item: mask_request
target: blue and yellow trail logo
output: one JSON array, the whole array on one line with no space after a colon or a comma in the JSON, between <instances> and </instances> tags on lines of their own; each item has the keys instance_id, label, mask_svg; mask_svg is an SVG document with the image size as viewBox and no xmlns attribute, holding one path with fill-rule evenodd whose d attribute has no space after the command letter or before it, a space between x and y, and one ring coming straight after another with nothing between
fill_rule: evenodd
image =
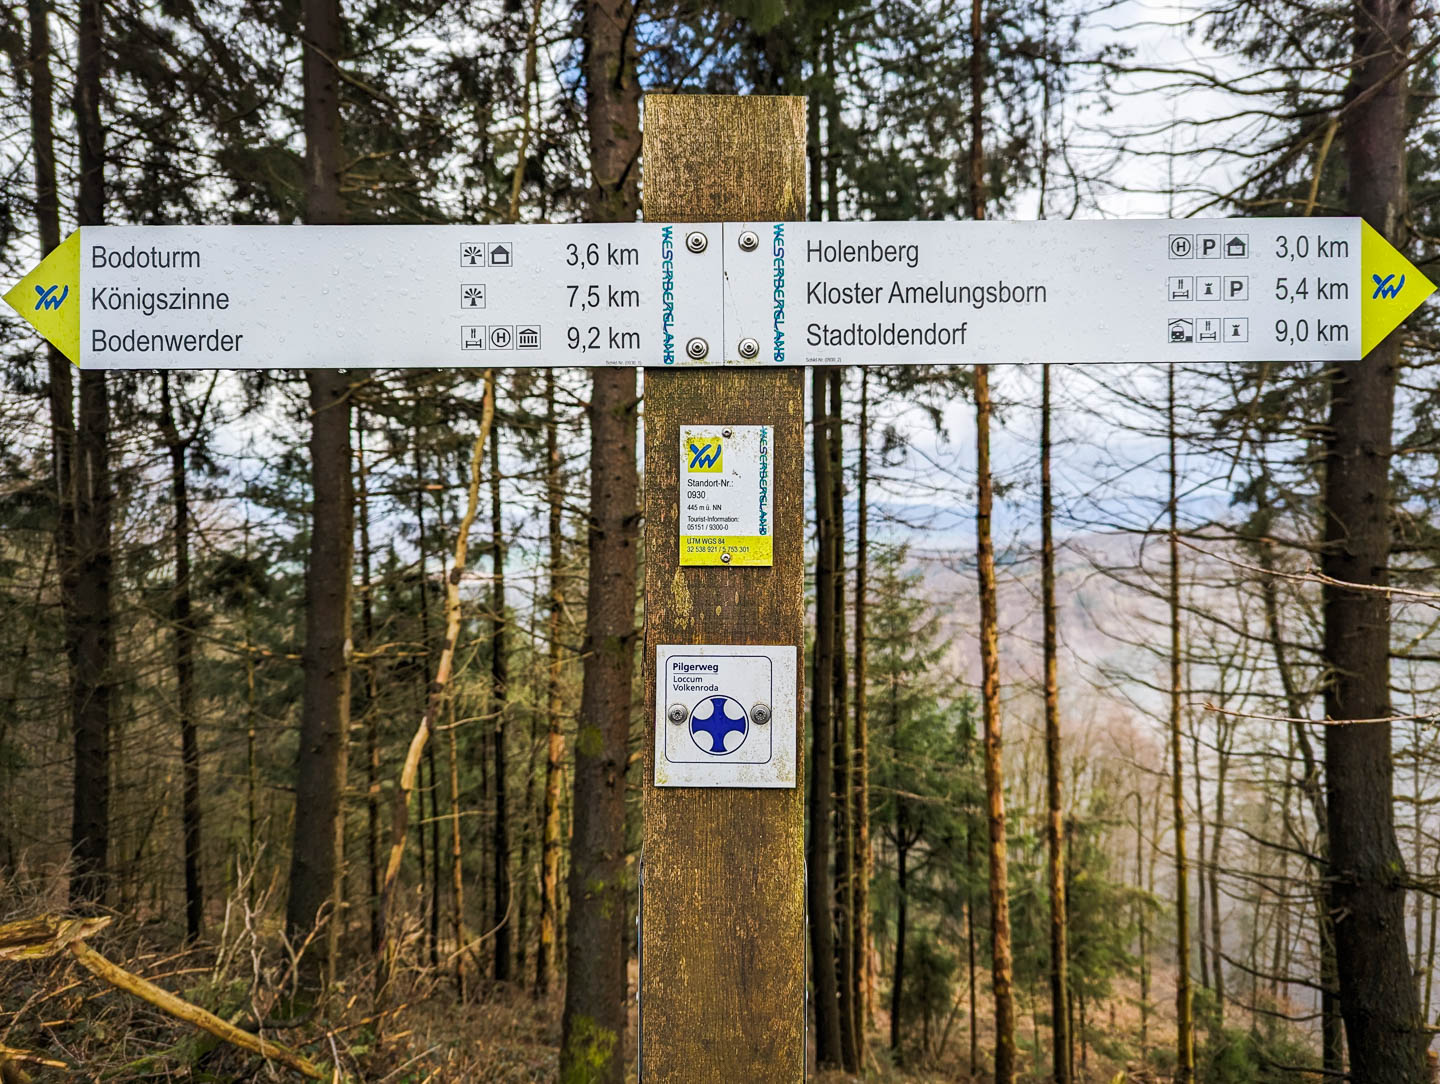
<instances>
[{"instance_id":1,"label":"blue and yellow trail logo","mask_svg":"<svg viewBox=\"0 0 1440 1084\"><path fill-rule=\"evenodd\" d=\"M722 442L719 436L691 436L686 442L688 453L688 471L700 473L719 473L723 472Z\"/></svg>"},{"instance_id":2,"label":"blue and yellow trail logo","mask_svg":"<svg viewBox=\"0 0 1440 1084\"><path fill-rule=\"evenodd\" d=\"M70 287L66 285L62 288L60 284L55 284L47 287L35 284L34 289L38 297L34 305L34 310L51 310L60 308L68 296Z\"/></svg>"}]
</instances>

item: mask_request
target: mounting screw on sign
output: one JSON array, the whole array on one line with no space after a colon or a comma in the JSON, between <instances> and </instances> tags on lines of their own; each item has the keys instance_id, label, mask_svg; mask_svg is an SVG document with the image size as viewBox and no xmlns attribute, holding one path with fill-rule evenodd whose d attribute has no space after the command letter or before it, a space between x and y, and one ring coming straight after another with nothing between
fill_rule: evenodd
<instances>
[{"instance_id":1,"label":"mounting screw on sign","mask_svg":"<svg viewBox=\"0 0 1440 1084\"><path fill-rule=\"evenodd\" d=\"M740 340L738 344L738 351L741 357L747 359L755 358L758 354L760 349L758 341L753 338L748 337Z\"/></svg>"},{"instance_id":2,"label":"mounting screw on sign","mask_svg":"<svg viewBox=\"0 0 1440 1084\"><path fill-rule=\"evenodd\" d=\"M759 239L757 233L751 230L745 230L738 236L738 246L742 251L749 252L756 250L759 244Z\"/></svg>"},{"instance_id":3,"label":"mounting screw on sign","mask_svg":"<svg viewBox=\"0 0 1440 1084\"><path fill-rule=\"evenodd\" d=\"M703 360L708 354L708 344L705 339L698 337L690 339L686 345L686 352L689 357L694 360Z\"/></svg>"},{"instance_id":4,"label":"mounting screw on sign","mask_svg":"<svg viewBox=\"0 0 1440 1084\"><path fill-rule=\"evenodd\" d=\"M668 710L667 717L672 724L679 724L684 722L688 716L688 712L684 705L680 704L674 704Z\"/></svg>"},{"instance_id":5,"label":"mounting screw on sign","mask_svg":"<svg viewBox=\"0 0 1440 1084\"><path fill-rule=\"evenodd\" d=\"M758 725L765 725L770 721L771 715L771 709L768 704L762 703L756 703L752 708L750 714L753 721Z\"/></svg>"},{"instance_id":6,"label":"mounting screw on sign","mask_svg":"<svg viewBox=\"0 0 1440 1084\"><path fill-rule=\"evenodd\" d=\"M732 560L732 555L728 552L721 552L720 559L723 564L729 564Z\"/></svg>"},{"instance_id":7,"label":"mounting screw on sign","mask_svg":"<svg viewBox=\"0 0 1440 1084\"><path fill-rule=\"evenodd\" d=\"M708 244L708 239L704 233L699 231L692 231L686 235L686 246L689 251L693 253L700 253L704 252Z\"/></svg>"}]
</instances>

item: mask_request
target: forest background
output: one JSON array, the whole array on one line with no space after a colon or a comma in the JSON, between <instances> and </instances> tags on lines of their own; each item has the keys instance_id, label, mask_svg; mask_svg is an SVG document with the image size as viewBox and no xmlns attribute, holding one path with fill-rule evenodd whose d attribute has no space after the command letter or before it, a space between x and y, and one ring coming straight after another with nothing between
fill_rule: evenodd
<instances>
[{"instance_id":1,"label":"forest background","mask_svg":"<svg viewBox=\"0 0 1440 1084\"><path fill-rule=\"evenodd\" d=\"M811 405L808 742L812 1064L854 1077L985 1080L1431 1081L1440 904L1437 755L1437 337L1423 312L1361 364L815 370ZM0 1071L6 1079L277 1079L289 1069L188 1027L92 977L55 925L72 913L112 919L85 939L109 958L238 1027L361 1080L621 1080L634 1071L633 966L643 698L638 683L641 386L631 370L387 371L198 373L78 373L7 316L0 470L0 923L0 974ZM2 10L0 261L9 282L82 223L631 221L643 206L642 91L805 94L812 219L1362 214L1432 275L1436 252L1435 12L1392 0L1167 7L1030 0L496 2L31 0Z\"/></svg>"}]
</instances>

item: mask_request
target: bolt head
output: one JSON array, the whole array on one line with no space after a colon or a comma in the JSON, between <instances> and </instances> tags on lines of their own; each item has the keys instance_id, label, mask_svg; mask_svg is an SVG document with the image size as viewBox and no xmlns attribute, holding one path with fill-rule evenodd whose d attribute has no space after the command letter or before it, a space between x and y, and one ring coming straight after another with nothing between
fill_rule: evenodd
<instances>
[{"instance_id":1,"label":"bolt head","mask_svg":"<svg viewBox=\"0 0 1440 1084\"><path fill-rule=\"evenodd\" d=\"M667 717L671 723L676 724L684 722L689 714L684 705L679 704L675 704L670 706L667 713Z\"/></svg>"},{"instance_id":2,"label":"bolt head","mask_svg":"<svg viewBox=\"0 0 1440 1084\"><path fill-rule=\"evenodd\" d=\"M751 710L751 719L758 725L764 725L768 723L772 716L772 711L769 705L762 703L756 703Z\"/></svg>"},{"instance_id":3,"label":"bolt head","mask_svg":"<svg viewBox=\"0 0 1440 1084\"><path fill-rule=\"evenodd\" d=\"M689 357L694 360L703 360L708 354L708 344L705 339L698 337L694 337L689 340L686 345L686 352Z\"/></svg>"},{"instance_id":4,"label":"bolt head","mask_svg":"<svg viewBox=\"0 0 1440 1084\"><path fill-rule=\"evenodd\" d=\"M723 428L722 431L722 438L728 439L732 436L733 432L730 428Z\"/></svg>"},{"instance_id":5,"label":"bolt head","mask_svg":"<svg viewBox=\"0 0 1440 1084\"><path fill-rule=\"evenodd\" d=\"M686 235L686 247L693 253L702 253L707 247L708 243L708 239L705 234L699 231L693 231Z\"/></svg>"},{"instance_id":6,"label":"bolt head","mask_svg":"<svg viewBox=\"0 0 1440 1084\"><path fill-rule=\"evenodd\" d=\"M760 349L758 340L748 337L740 340L738 344L738 351L741 357L747 359L754 359L758 354Z\"/></svg>"},{"instance_id":7,"label":"bolt head","mask_svg":"<svg viewBox=\"0 0 1440 1084\"><path fill-rule=\"evenodd\" d=\"M743 251L750 252L758 248L759 240L758 235L753 231L749 230L745 230L738 236L738 245Z\"/></svg>"},{"instance_id":8,"label":"bolt head","mask_svg":"<svg viewBox=\"0 0 1440 1084\"><path fill-rule=\"evenodd\" d=\"M723 564L730 564L733 556L728 552L722 552L720 559Z\"/></svg>"}]
</instances>

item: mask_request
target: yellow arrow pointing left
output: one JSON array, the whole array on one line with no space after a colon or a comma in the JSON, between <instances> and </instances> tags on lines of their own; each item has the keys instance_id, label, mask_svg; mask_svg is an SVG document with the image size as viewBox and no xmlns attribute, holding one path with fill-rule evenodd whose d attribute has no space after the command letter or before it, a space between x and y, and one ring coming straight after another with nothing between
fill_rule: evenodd
<instances>
[{"instance_id":1,"label":"yellow arrow pointing left","mask_svg":"<svg viewBox=\"0 0 1440 1084\"><path fill-rule=\"evenodd\" d=\"M80 353L80 280L81 232L77 229L4 296L5 300L48 341L78 366Z\"/></svg>"}]
</instances>

